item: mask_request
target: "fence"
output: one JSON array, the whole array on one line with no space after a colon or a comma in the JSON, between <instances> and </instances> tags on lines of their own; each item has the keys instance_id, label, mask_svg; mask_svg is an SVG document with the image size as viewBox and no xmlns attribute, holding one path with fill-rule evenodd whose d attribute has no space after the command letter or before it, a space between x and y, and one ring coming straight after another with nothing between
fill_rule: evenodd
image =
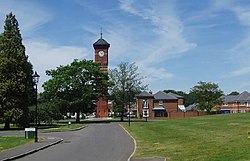
<instances>
[{"instance_id":1,"label":"fence","mask_svg":"<svg viewBox=\"0 0 250 161\"><path fill-rule=\"evenodd\" d=\"M170 112L169 111L168 116L171 120L171 118L187 118L191 117L200 116L207 115L207 112L192 111L190 112Z\"/></svg>"}]
</instances>

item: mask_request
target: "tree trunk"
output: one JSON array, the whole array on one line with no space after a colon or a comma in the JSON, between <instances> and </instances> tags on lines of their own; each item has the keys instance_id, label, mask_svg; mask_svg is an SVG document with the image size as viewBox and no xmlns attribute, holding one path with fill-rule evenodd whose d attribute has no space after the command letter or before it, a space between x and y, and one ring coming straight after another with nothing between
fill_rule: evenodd
<instances>
[{"instance_id":1,"label":"tree trunk","mask_svg":"<svg viewBox=\"0 0 250 161\"><path fill-rule=\"evenodd\" d=\"M76 119L76 123L80 123L80 111L77 111Z\"/></svg>"},{"instance_id":2,"label":"tree trunk","mask_svg":"<svg viewBox=\"0 0 250 161\"><path fill-rule=\"evenodd\" d=\"M10 128L10 122L9 121L5 121L4 130L9 130Z\"/></svg>"},{"instance_id":3,"label":"tree trunk","mask_svg":"<svg viewBox=\"0 0 250 161\"><path fill-rule=\"evenodd\" d=\"M123 122L124 120L124 110L123 108L121 116L121 120L119 121Z\"/></svg>"}]
</instances>

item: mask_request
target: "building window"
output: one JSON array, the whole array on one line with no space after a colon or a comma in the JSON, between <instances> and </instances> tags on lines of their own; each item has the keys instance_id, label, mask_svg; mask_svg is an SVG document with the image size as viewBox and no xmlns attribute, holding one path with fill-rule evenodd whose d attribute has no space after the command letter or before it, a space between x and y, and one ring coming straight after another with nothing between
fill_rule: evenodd
<instances>
[{"instance_id":1,"label":"building window","mask_svg":"<svg viewBox=\"0 0 250 161\"><path fill-rule=\"evenodd\" d=\"M142 103L143 107L144 108L148 108L148 100L147 99L143 99L143 105Z\"/></svg>"},{"instance_id":2,"label":"building window","mask_svg":"<svg viewBox=\"0 0 250 161\"><path fill-rule=\"evenodd\" d=\"M159 105L163 105L163 101L161 100L159 100Z\"/></svg>"},{"instance_id":3,"label":"building window","mask_svg":"<svg viewBox=\"0 0 250 161\"><path fill-rule=\"evenodd\" d=\"M240 106L245 106L246 104L246 102L240 102Z\"/></svg>"}]
</instances>

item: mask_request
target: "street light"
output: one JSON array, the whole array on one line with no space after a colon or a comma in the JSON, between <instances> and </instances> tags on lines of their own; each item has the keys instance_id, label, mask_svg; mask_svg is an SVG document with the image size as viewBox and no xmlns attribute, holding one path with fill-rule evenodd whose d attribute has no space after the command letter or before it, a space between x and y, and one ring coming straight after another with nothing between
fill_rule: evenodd
<instances>
[{"instance_id":1,"label":"street light","mask_svg":"<svg viewBox=\"0 0 250 161\"><path fill-rule=\"evenodd\" d=\"M38 94L37 89L37 85L39 81L39 77L41 77L37 74L36 70L33 76L32 75L33 79L34 84L35 82L36 92L36 102L35 117L35 142L38 142L38 131L37 122L38 118L37 120L38 113L37 108L38 101L37 96Z\"/></svg>"},{"instance_id":2,"label":"street light","mask_svg":"<svg viewBox=\"0 0 250 161\"><path fill-rule=\"evenodd\" d=\"M129 127L130 125L130 116L131 118L130 114L131 115L130 102L130 88L129 90L129 96L128 94L129 98Z\"/></svg>"}]
</instances>

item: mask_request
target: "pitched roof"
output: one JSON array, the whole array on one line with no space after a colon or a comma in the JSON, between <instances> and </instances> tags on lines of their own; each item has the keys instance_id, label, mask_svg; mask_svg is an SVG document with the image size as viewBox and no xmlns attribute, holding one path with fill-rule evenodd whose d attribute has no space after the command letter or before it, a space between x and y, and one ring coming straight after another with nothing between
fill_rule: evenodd
<instances>
[{"instance_id":1,"label":"pitched roof","mask_svg":"<svg viewBox=\"0 0 250 161\"><path fill-rule=\"evenodd\" d=\"M166 93L173 96L177 98L183 98L183 96L178 95L174 93L168 92L170 93Z\"/></svg>"},{"instance_id":2,"label":"pitched roof","mask_svg":"<svg viewBox=\"0 0 250 161\"><path fill-rule=\"evenodd\" d=\"M238 96L237 101L249 101L250 99L250 93L249 93L246 91L243 92Z\"/></svg>"},{"instance_id":3,"label":"pitched roof","mask_svg":"<svg viewBox=\"0 0 250 161\"><path fill-rule=\"evenodd\" d=\"M189 105L187 108L186 106L186 111L196 111L198 109L197 104L193 104Z\"/></svg>"},{"instance_id":4,"label":"pitched roof","mask_svg":"<svg viewBox=\"0 0 250 161\"><path fill-rule=\"evenodd\" d=\"M109 48L110 46L110 44L105 40L101 37L101 38L96 41L93 45L93 46L95 49L100 48Z\"/></svg>"},{"instance_id":5,"label":"pitched roof","mask_svg":"<svg viewBox=\"0 0 250 161\"><path fill-rule=\"evenodd\" d=\"M236 102L236 101L238 97L238 95L226 95L228 96L223 96L221 97L224 101L225 104L232 102Z\"/></svg>"},{"instance_id":6,"label":"pitched roof","mask_svg":"<svg viewBox=\"0 0 250 161\"><path fill-rule=\"evenodd\" d=\"M157 100L175 100L179 99L177 98L176 97L166 93L162 91L157 92L155 95L154 93L154 98Z\"/></svg>"},{"instance_id":7,"label":"pitched roof","mask_svg":"<svg viewBox=\"0 0 250 161\"><path fill-rule=\"evenodd\" d=\"M138 96L139 97L153 97L153 95L145 91L141 92Z\"/></svg>"},{"instance_id":8,"label":"pitched roof","mask_svg":"<svg viewBox=\"0 0 250 161\"><path fill-rule=\"evenodd\" d=\"M242 92L241 94L237 95L226 95L221 97L224 101L224 103L237 102L249 102L250 100L250 93L249 93L246 91Z\"/></svg>"}]
</instances>

